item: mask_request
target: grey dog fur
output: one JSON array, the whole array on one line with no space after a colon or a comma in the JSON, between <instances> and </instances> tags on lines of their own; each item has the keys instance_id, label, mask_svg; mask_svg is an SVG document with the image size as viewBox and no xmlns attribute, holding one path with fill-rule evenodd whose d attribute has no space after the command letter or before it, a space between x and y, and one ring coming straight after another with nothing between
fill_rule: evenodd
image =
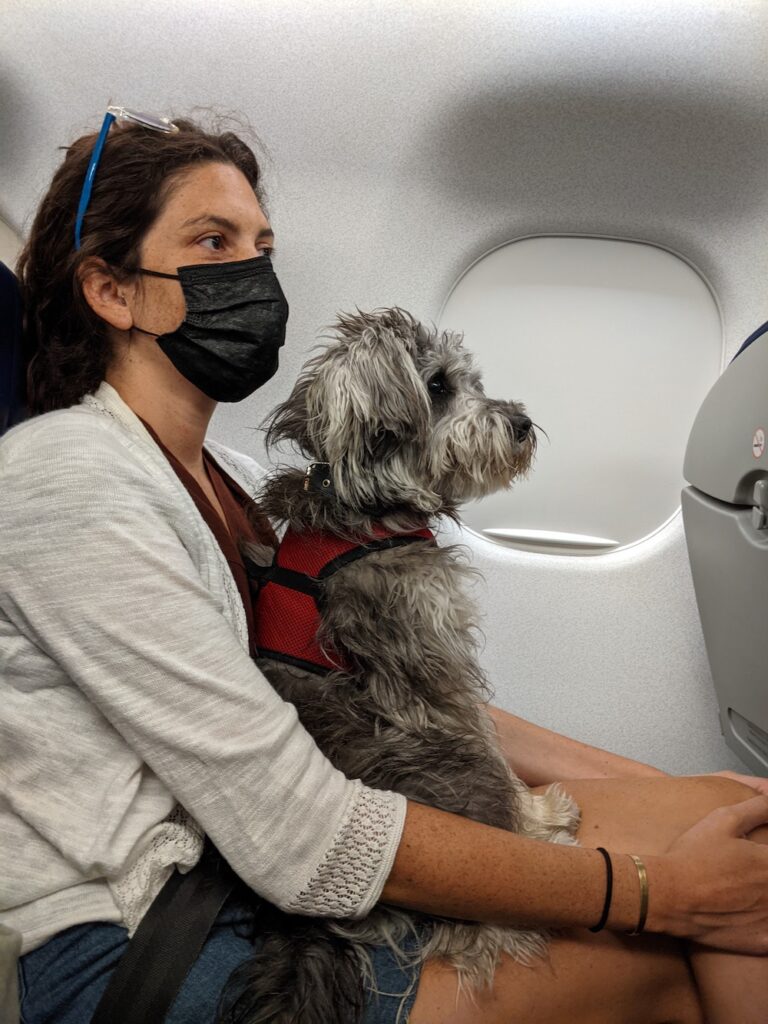
<instances>
[{"instance_id":1,"label":"grey dog fur","mask_svg":"<svg viewBox=\"0 0 768 1024\"><path fill-rule=\"evenodd\" d=\"M278 692L297 707L299 717L325 754L345 774L375 788L395 790L416 801L541 840L574 843L579 811L564 791L552 786L544 796L532 795L503 758L486 705L491 693L478 661L479 634L469 587L475 575L461 547L423 543L373 553L341 569L327 581L319 638L322 645L346 655L352 668L323 676L262 658L258 663ZM399 533L415 530L455 515L460 503L506 487L529 470L537 442L533 428L524 438L525 408L519 403L489 399L459 333L431 331L397 308L340 316L333 340L305 365L289 397L269 417L268 444L289 440L310 461L328 463L333 486L328 495L304 488L304 470L281 466L268 480L259 503L274 524L290 524L295 530L326 530L340 537L370 539L376 522ZM238 974L240 1000L224 1019L260 1024L339 1024L361 1018L363 979L372 975L366 945L387 944L397 949L419 923L427 937L415 956L419 962L441 956L457 970L461 985L470 990L490 984L502 953L526 964L546 951L545 932L439 919L379 904L364 920L301 919L274 912L264 925L269 936L259 956ZM257 565L271 562L273 550L250 544L246 554Z\"/></svg>"}]
</instances>

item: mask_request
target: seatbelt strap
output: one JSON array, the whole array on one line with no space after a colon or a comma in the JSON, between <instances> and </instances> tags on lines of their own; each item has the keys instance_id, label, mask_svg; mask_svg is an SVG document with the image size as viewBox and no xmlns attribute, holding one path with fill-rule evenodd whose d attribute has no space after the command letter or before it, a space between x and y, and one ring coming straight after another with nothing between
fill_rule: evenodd
<instances>
[{"instance_id":1,"label":"seatbelt strap","mask_svg":"<svg viewBox=\"0 0 768 1024\"><path fill-rule=\"evenodd\" d=\"M110 979L90 1024L161 1024L193 963L197 958L218 914L237 881L236 875L207 838L198 865L186 874L174 871L144 916Z\"/></svg>"}]
</instances>

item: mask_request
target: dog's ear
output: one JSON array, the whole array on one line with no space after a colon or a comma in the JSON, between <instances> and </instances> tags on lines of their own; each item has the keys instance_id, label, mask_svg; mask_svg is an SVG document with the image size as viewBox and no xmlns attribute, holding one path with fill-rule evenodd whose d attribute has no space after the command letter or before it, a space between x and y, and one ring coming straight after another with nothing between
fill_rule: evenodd
<instances>
[{"instance_id":1,"label":"dog's ear","mask_svg":"<svg viewBox=\"0 0 768 1024\"><path fill-rule=\"evenodd\" d=\"M409 442L425 439L430 417L429 396L413 362L417 347L410 322L393 320L391 310L381 315L360 313L356 316L344 316L339 319L338 341L327 349L305 393L308 430L314 449L322 451L324 460L333 463L345 459L362 466L387 457Z\"/></svg>"},{"instance_id":2,"label":"dog's ear","mask_svg":"<svg viewBox=\"0 0 768 1024\"><path fill-rule=\"evenodd\" d=\"M266 418L262 426L266 426L266 445L269 450L281 441L289 441L305 456L318 460L322 459L322 454L314 449L308 427L307 404L307 393L314 377L313 367L323 358L325 354L313 358L307 363L287 399L274 408Z\"/></svg>"}]
</instances>

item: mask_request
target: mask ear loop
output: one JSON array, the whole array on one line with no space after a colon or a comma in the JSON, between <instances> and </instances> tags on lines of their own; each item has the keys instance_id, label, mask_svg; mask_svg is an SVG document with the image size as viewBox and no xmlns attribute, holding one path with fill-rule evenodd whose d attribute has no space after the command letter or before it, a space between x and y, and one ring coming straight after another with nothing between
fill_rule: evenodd
<instances>
[{"instance_id":1,"label":"mask ear loop","mask_svg":"<svg viewBox=\"0 0 768 1024\"><path fill-rule=\"evenodd\" d=\"M138 272L144 275L174 280L181 280L180 276L166 273L159 272L142 268L138 268Z\"/></svg>"},{"instance_id":2,"label":"mask ear loop","mask_svg":"<svg viewBox=\"0 0 768 1024\"><path fill-rule=\"evenodd\" d=\"M138 268L138 273L149 276L166 279L176 280L180 280L180 276L146 269L142 268ZM135 325L132 325L131 329L152 337L157 338L161 337L162 335L154 332L150 332Z\"/></svg>"}]
</instances>

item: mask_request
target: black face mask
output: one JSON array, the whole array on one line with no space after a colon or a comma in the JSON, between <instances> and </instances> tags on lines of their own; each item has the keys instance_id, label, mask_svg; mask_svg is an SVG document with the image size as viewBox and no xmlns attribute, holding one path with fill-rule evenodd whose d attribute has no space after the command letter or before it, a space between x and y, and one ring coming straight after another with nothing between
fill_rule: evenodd
<instances>
[{"instance_id":1,"label":"black face mask","mask_svg":"<svg viewBox=\"0 0 768 1024\"><path fill-rule=\"evenodd\" d=\"M186 304L185 319L175 331L160 335L137 327L133 329L155 337L160 347L180 373L209 397L217 401L237 402L251 394L269 380L278 369L279 349L284 343L289 306L267 255L249 259L213 264L200 264L178 268L178 276L139 268L142 274L180 281Z\"/></svg>"}]
</instances>

